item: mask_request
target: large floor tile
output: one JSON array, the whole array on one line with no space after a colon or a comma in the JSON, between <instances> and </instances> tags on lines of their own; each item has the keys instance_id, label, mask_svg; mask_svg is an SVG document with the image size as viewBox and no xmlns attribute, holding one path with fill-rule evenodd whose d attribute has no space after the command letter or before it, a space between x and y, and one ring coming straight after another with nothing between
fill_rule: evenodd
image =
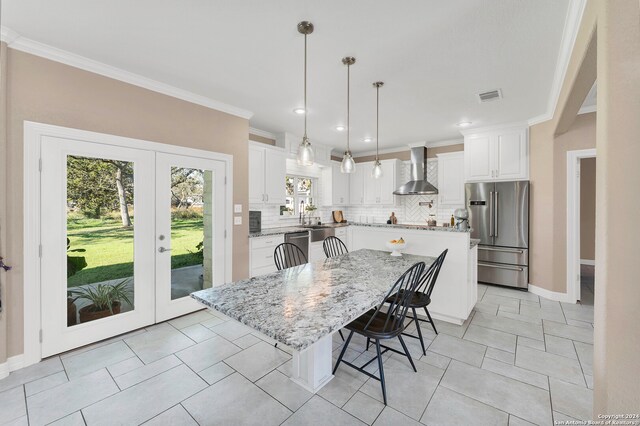
<instances>
[{"instance_id":1,"label":"large floor tile","mask_svg":"<svg viewBox=\"0 0 640 426\"><path fill-rule=\"evenodd\" d=\"M215 364L223 360L240 351L240 348L219 336L212 338L176 353L177 356L194 371L199 372L210 366Z\"/></svg>"},{"instance_id":2,"label":"large floor tile","mask_svg":"<svg viewBox=\"0 0 640 426\"><path fill-rule=\"evenodd\" d=\"M50 375L63 370L64 369L59 357L56 356L42 361L39 363L11 372L9 376L3 379L0 379L0 392L1 392Z\"/></svg>"},{"instance_id":3,"label":"large floor tile","mask_svg":"<svg viewBox=\"0 0 640 426\"><path fill-rule=\"evenodd\" d=\"M468 328L463 338L463 339L468 340L487 346L493 347L505 351L515 353L516 345L516 335L471 324Z\"/></svg>"},{"instance_id":4,"label":"large floor tile","mask_svg":"<svg viewBox=\"0 0 640 426\"><path fill-rule=\"evenodd\" d=\"M48 423L66 416L118 392L119 390L106 369L102 369L64 384L36 394L27 398L27 405L30 423L32 425L40 425Z\"/></svg>"},{"instance_id":5,"label":"large floor tile","mask_svg":"<svg viewBox=\"0 0 640 426\"><path fill-rule=\"evenodd\" d=\"M545 342L546 352L564 356L570 358L577 359L576 351L574 347L574 343L572 340L547 334L545 336Z\"/></svg>"},{"instance_id":6,"label":"large floor tile","mask_svg":"<svg viewBox=\"0 0 640 426\"><path fill-rule=\"evenodd\" d=\"M580 304L573 304L561 303L562 309L567 320L571 319L572 320L580 321L590 323L594 323L594 307Z\"/></svg>"},{"instance_id":7,"label":"large floor tile","mask_svg":"<svg viewBox=\"0 0 640 426\"><path fill-rule=\"evenodd\" d=\"M217 334L231 341L235 340L243 336L252 332L252 330L246 326L234 320L231 320L212 327L211 326L211 330Z\"/></svg>"},{"instance_id":8,"label":"large floor tile","mask_svg":"<svg viewBox=\"0 0 640 426\"><path fill-rule=\"evenodd\" d=\"M118 341L108 345L102 346L92 350L73 356L68 357L62 360L65 369L70 380L93 372L135 356L132 350L122 341Z\"/></svg>"},{"instance_id":9,"label":"large floor tile","mask_svg":"<svg viewBox=\"0 0 640 426\"><path fill-rule=\"evenodd\" d=\"M260 425L264 426L281 424L292 412L238 373L234 373L183 402L182 404L197 422L204 425Z\"/></svg>"},{"instance_id":10,"label":"large floor tile","mask_svg":"<svg viewBox=\"0 0 640 426\"><path fill-rule=\"evenodd\" d=\"M419 420L442 376L443 370L421 362L416 363L417 373L413 371L401 356L395 354L384 363L387 400L389 406L416 420ZM359 390L383 403L383 399L380 382L370 378Z\"/></svg>"},{"instance_id":11,"label":"large floor tile","mask_svg":"<svg viewBox=\"0 0 640 426\"><path fill-rule=\"evenodd\" d=\"M472 320L472 324L508 333L514 334L539 340L543 340L543 336L542 327L537 325L526 322L515 320L508 318L493 316L489 316L481 313L477 313Z\"/></svg>"},{"instance_id":12,"label":"large floor tile","mask_svg":"<svg viewBox=\"0 0 640 426\"><path fill-rule=\"evenodd\" d=\"M0 393L0 424L8 423L16 420L26 415L27 415L24 391L22 387L15 387Z\"/></svg>"},{"instance_id":13,"label":"large floor tile","mask_svg":"<svg viewBox=\"0 0 640 426\"><path fill-rule=\"evenodd\" d=\"M186 366L181 365L114 395L84 409L83 414L88 426L97 425L128 424L139 424L152 418L205 388L207 384L198 376Z\"/></svg>"},{"instance_id":14,"label":"large floor tile","mask_svg":"<svg viewBox=\"0 0 640 426\"><path fill-rule=\"evenodd\" d=\"M340 377L335 377L320 390L317 394L338 407L342 407L360 388L364 384L361 382L353 380L349 377L345 379L343 375ZM352 368L346 365L341 365L339 369L350 369Z\"/></svg>"},{"instance_id":15,"label":"large floor tile","mask_svg":"<svg viewBox=\"0 0 640 426\"><path fill-rule=\"evenodd\" d=\"M194 324L181 329L180 331L188 337L196 342L201 342L216 336L216 334L208 328L201 324Z\"/></svg>"},{"instance_id":16,"label":"large floor tile","mask_svg":"<svg viewBox=\"0 0 640 426\"><path fill-rule=\"evenodd\" d=\"M175 355L170 355L166 357L131 371L125 374L114 377L114 379L118 385L122 390L126 389L152 377L156 376L181 364L180 360Z\"/></svg>"},{"instance_id":17,"label":"large floor tile","mask_svg":"<svg viewBox=\"0 0 640 426\"><path fill-rule=\"evenodd\" d=\"M203 370L198 373L209 385L211 385L221 380L235 372L233 369L223 362L219 362Z\"/></svg>"},{"instance_id":18,"label":"large floor tile","mask_svg":"<svg viewBox=\"0 0 640 426\"><path fill-rule=\"evenodd\" d=\"M479 301L475 304L474 309L475 311L491 315L496 315L500 306L496 304L487 302L485 301Z\"/></svg>"},{"instance_id":19,"label":"large floor tile","mask_svg":"<svg viewBox=\"0 0 640 426\"><path fill-rule=\"evenodd\" d=\"M290 356L284 352L264 342L260 342L226 359L224 362L251 381L255 381L281 365L290 359Z\"/></svg>"},{"instance_id":20,"label":"large floor tile","mask_svg":"<svg viewBox=\"0 0 640 426\"><path fill-rule=\"evenodd\" d=\"M56 373L51 375L25 384L25 392L26 396L31 396L41 392L60 385L68 382L67 374L63 371Z\"/></svg>"},{"instance_id":21,"label":"large floor tile","mask_svg":"<svg viewBox=\"0 0 640 426\"><path fill-rule=\"evenodd\" d=\"M488 347L484 358L489 358L513 365L515 362L515 353L508 352L499 350L494 348Z\"/></svg>"},{"instance_id":22,"label":"large floor tile","mask_svg":"<svg viewBox=\"0 0 640 426\"><path fill-rule=\"evenodd\" d=\"M109 366L107 369L112 376L112 377L116 377L127 373L141 367L145 364L137 357L132 357L118 363Z\"/></svg>"},{"instance_id":23,"label":"large floor tile","mask_svg":"<svg viewBox=\"0 0 640 426\"><path fill-rule=\"evenodd\" d=\"M440 385L434 394L423 416L420 421L425 424L431 426L457 426L478 425L507 426L509 415L504 412L441 386Z\"/></svg>"},{"instance_id":24,"label":"large floor tile","mask_svg":"<svg viewBox=\"0 0 640 426\"><path fill-rule=\"evenodd\" d=\"M578 357L583 370L584 374L589 376L593 376L593 360L594 350L593 345L588 344L579 342L574 342L575 348L577 352Z\"/></svg>"},{"instance_id":25,"label":"large floor tile","mask_svg":"<svg viewBox=\"0 0 640 426\"><path fill-rule=\"evenodd\" d=\"M179 317L169 321L170 325L180 330L198 323L205 322L215 317L206 310L203 310L196 312Z\"/></svg>"},{"instance_id":26,"label":"large floor tile","mask_svg":"<svg viewBox=\"0 0 640 426\"><path fill-rule=\"evenodd\" d=\"M547 376L529 370L488 358L486 358L483 362L482 368L489 371L535 386L548 391L548 380Z\"/></svg>"},{"instance_id":27,"label":"large floor tile","mask_svg":"<svg viewBox=\"0 0 640 426\"><path fill-rule=\"evenodd\" d=\"M369 396L361 392L356 392L350 400L343 406L343 410L349 413L364 422L370 425L375 421L385 406L380 402Z\"/></svg>"},{"instance_id":28,"label":"large floor tile","mask_svg":"<svg viewBox=\"0 0 640 426\"><path fill-rule=\"evenodd\" d=\"M519 321L526 322L538 325L542 325L542 320L538 318L523 315L519 313L514 313L503 310L499 310L497 314L498 318L499 317L507 318Z\"/></svg>"},{"instance_id":29,"label":"large floor tile","mask_svg":"<svg viewBox=\"0 0 640 426\"><path fill-rule=\"evenodd\" d=\"M85 426L85 422L80 410L49 424L49 426Z\"/></svg>"},{"instance_id":30,"label":"large floor tile","mask_svg":"<svg viewBox=\"0 0 640 426\"><path fill-rule=\"evenodd\" d=\"M522 346L531 348L543 351L546 349L545 342L540 340L532 339L526 337L520 336L518 336L517 343L518 347Z\"/></svg>"},{"instance_id":31,"label":"large floor tile","mask_svg":"<svg viewBox=\"0 0 640 426\"><path fill-rule=\"evenodd\" d=\"M547 391L495 373L468 365L454 360L450 365L441 381L441 385L469 397L524 419L540 425L549 425L552 421L549 395Z\"/></svg>"},{"instance_id":32,"label":"large floor tile","mask_svg":"<svg viewBox=\"0 0 640 426\"><path fill-rule=\"evenodd\" d=\"M292 411L296 411L313 396L313 394L295 383L287 376L277 370L274 370L256 382L255 384Z\"/></svg>"},{"instance_id":33,"label":"large floor tile","mask_svg":"<svg viewBox=\"0 0 640 426\"><path fill-rule=\"evenodd\" d=\"M421 361L444 370L447 368L451 360L451 358L430 351L426 351L426 355L422 356L419 361Z\"/></svg>"},{"instance_id":34,"label":"large floor tile","mask_svg":"<svg viewBox=\"0 0 640 426\"><path fill-rule=\"evenodd\" d=\"M143 424L149 426L197 426L197 423L182 406L178 404L172 408L162 413Z\"/></svg>"},{"instance_id":35,"label":"large floor tile","mask_svg":"<svg viewBox=\"0 0 640 426\"><path fill-rule=\"evenodd\" d=\"M539 301L539 297L534 294L529 292L501 287L493 286L488 286L485 295L496 295L513 298L530 301L537 302Z\"/></svg>"},{"instance_id":36,"label":"large floor tile","mask_svg":"<svg viewBox=\"0 0 640 426\"><path fill-rule=\"evenodd\" d=\"M353 416L340 409L318 396L313 396L304 406L285 421L282 426L325 426L328 422L333 426L360 426L365 424Z\"/></svg>"},{"instance_id":37,"label":"large floor tile","mask_svg":"<svg viewBox=\"0 0 640 426\"><path fill-rule=\"evenodd\" d=\"M481 366L486 350L486 346L444 334L439 334L429 347L429 351L437 353L441 355L477 366Z\"/></svg>"},{"instance_id":38,"label":"large floor tile","mask_svg":"<svg viewBox=\"0 0 640 426\"><path fill-rule=\"evenodd\" d=\"M551 397L554 410L579 420L590 420L592 417L593 403L593 391L583 386L577 386L558 380L550 378Z\"/></svg>"},{"instance_id":39,"label":"large floor tile","mask_svg":"<svg viewBox=\"0 0 640 426\"><path fill-rule=\"evenodd\" d=\"M526 347L520 347L517 352L515 365L532 371L540 373L572 383L584 386L586 387L581 367L577 360Z\"/></svg>"},{"instance_id":40,"label":"large floor tile","mask_svg":"<svg viewBox=\"0 0 640 426\"><path fill-rule=\"evenodd\" d=\"M533 426L533 423L527 421L515 416L511 415L509 417L509 426Z\"/></svg>"},{"instance_id":41,"label":"large floor tile","mask_svg":"<svg viewBox=\"0 0 640 426\"><path fill-rule=\"evenodd\" d=\"M555 305L554 304L555 308L539 308L527 305L522 305L520 311L520 315L526 317L534 318L538 320L545 320L543 319L551 320L559 322L564 322L565 318L561 309L559 305Z\"/></svg>"},{"instance_id":42,"label":"large floor tile","mask_svg":"<svg viewBox=\"0 0 640 426\"><path fill-rule=\"evenodd\" d=\"M423 425L392 408L388 406L383 409L383 410L374 423L373 426L396 426L400 425L405 426L423 426Z\"/></svg>"},{"instance_id":43,"label":"large floor tile","mask_svg":"<svg viewBox=\"0 0 640 426\"><path fill-rule=\"evenodd\" d=\"M592 329L583 328L560 323L552 321L544 320L543 322L544 332L548 334L590 344L593 344L593 337L594 333Z\"/></svg>"},{"instance_id":44,"label":"large floor tile","mask_svg":"<svg viewBox=\"0 0 640 426\"><path fill-rule=\"evenodd\" d=\"M145 364L151 363L167 356L173 353L191 346L196 343L174 328L167 324L162 324L166 326L154 328L150 331L125 339L127 344Z\"/></svg>"},{"instance_id":45,"label":"large floor tile","mask_svg":"<svg viewBox=\"0 0 640 426\"><path fill-rule=\"evenodd\" d=\"M505 307L512 308L519 311L520 301L521 300L514 298L501 296L497 295L489 294L489 289L481 301L492 304L497 305L501 307Z\"/></svg>"}]
</instances>

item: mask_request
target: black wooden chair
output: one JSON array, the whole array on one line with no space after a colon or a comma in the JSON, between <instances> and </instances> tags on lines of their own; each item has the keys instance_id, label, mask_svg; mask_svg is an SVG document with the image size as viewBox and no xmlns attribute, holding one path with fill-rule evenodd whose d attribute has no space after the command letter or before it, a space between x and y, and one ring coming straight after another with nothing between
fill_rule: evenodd
<instances>
[{"instance_id":1,"label":"black wooden chair","mask_svg":"<svg viewBox=\"0 0 640 426\"><path fill-rule=\"evenodd\" d=\"M413 316L407 326L414 322L419 336L415 336L407 333L402 334L406 336L419 339L421 344L424 356L426 351L422 334L420 327L420 322L425 322L430 323L437 336L438 333L427 307L431 301L431 295L436 282L443 263L449 250L445 249L421 277L415 290L409 302L409 308L411 309ZM423 308L429 320L418 317L416 309ZM388 300L390 304L394 300Z\"/></svg>"},{"instance_id":2,"label":"black wooden chair","mask_svg":"<svg viewBox=\"0 0 640 426\"><path fill-rule=\"evenodd\" d=\"M274 261L278 271L307 263L307 258L303 251L295 244L285 242L277 246L274 251Z\"/></svg>"},{"instance_id":3,"label":"black wooden chair","mask_svg":"<svg viewBox=\"0 0 640 426\"><path fill-rule=\"evenodd\" d=\"M323 242L323 249L327 258L329 258L348 253L348 249L344 243L340 238L334 236L330 236L325 238Z\"/></svg>"},{"instance_id":4,"label":"black wooden chair","mask_svg":"<svg viewBox=\"0 0 640 426\"><path fill-rule=\"evenodd\" d=\"M381 382L384 404L387 404L386 391L382 355L389 350L407 357L413 369L417 372L414 363L403 339L402 334L405 328L404 323L408 310L410 301L420 278L423 274L425 266L424 262L419 262L407 270L396 282L377 308L369 311L350 323L346 327L350 332L333 370L334 375L341 362L376 380ZM377 355L360 367L342 359L355 332L375 342ZM397 337L403 347L404 353L389 347L381 345L380 341L391 339ZM377 359L379 369L379 378L365 370L368 365ZM382 310L388 303L388 309Z\"/></svg>"}]
</instances>

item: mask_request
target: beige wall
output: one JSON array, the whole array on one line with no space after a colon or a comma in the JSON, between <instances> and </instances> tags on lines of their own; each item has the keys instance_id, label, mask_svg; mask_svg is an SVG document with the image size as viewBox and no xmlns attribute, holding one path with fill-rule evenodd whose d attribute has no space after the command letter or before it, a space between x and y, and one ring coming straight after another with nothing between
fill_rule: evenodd
<instances>
[{"instance_id":1,"label":"beige wall","mask_svg":"<svg viewBox=\"0 0 640 426\"><path fill-rule=\"evenodd\" d=\"M6 64L7 52L6 43L0 41L0 188L7 188L6 182L8 177L6 163L7 143L6 108L7 104L6 93ZM7 282L8 274L0 270L0 297L2 297L3 308L3 312L0 312L0 364L5 363L7 356L7 333L8 329L6 308L7 304L6 296L8 287ZM6 256L7 250L7 219L6 215L7 203L7 196L0 196L0 255ZM7 263L12 262L8 258Z\"/></svg>"},{"instance_id":2,"label":"beige wall","mask_svg":"<svg viewBox=\"0 0 640 426\"><path fill-rule=\"evenodd\" d=\"M640 180L639 162L640 150L640 2L636 0L598 0L597 68L598 82L598 119L596 189L597 196L596 231L596 255L597 263L595 282L594 416L600 413L640 413L640 324L638 315L640 311L640 280L638 276L638 242L640 238L637 215L627 213L640 211L640 197L635 187Z\"/></svg>"},{"instance_id":3,"label":"beige wall","mask_svg":"<svg viewBox=\"0 0 640 426\"><path fill-rule=\"evenodd\" d=\"M530 170L531 192L530 230L530 283L555 292L566 293L566 219L567 151L594 148L596 144L596 113L590 113L577 116L572 125L566 133L555 136L553 121L548 121L530 127Z\"/></svg>"},{"instance_id":4,"label":"beige wall","mask_svg":"<svg viewBox=\"0 0 640 426\"><path fill-rule=\"evenodd\" d=\"M596 158L586 158L581 160L580 171L580 259L595 261L595 224L596 202L595 192L596 188Z\"/></svg>"},{"instance_id":5,"label":"beige wall","mask_svg":"<svg viewBox=\"0 0 640 426\"><path fill-rule=\"evenodd\" d=\"M275 146L276 142L276 140L257 135L250 133L249 134L249 140L256 142L264 143L265 144Z\"/></svg>"},{"instance_id":6,"label":"beige wall","mask_svg":"<svg viewBox=\"0 0 640 426\"><path fill-rule=\"evenodd\" d=\"M464 150L464 144L459 144L445 146L430 148L427 149L427 158L436 158L437 154L462 151ZM410 150L397 151L399 152L380 154L379 157L380 160L393 159L398 159L402 161L406 161L410 160ZM367 156L354 157L355 163L375 161L375 155L369 155ZM336 161L341 161L342 157L338 157Z\"/></svg>"},{"instance_id":7,"label":"beige wall","mask_svg":"<svg viewBox=\"0 0 640 426\"><path fill-rule=\"evenodd\" d=\"M22 262L23 240L22 232L23 220L22 204L23 168L23 122L27 120L193 148L219 152L233 155L234 180L233 201L245 205L243 226L233 226L233 279L248 277L248 191L247 174L248 152L248 120L197 105L18 51L8 49L8 148L7 152L8 186L11 190L6 192L8 209L7 256L15 268L8 277L8 290L2 304L7 307L8 333L8 356L21 354L23 345L22 277L24 269L30 267Z\"/></svg>"}]
</instances>

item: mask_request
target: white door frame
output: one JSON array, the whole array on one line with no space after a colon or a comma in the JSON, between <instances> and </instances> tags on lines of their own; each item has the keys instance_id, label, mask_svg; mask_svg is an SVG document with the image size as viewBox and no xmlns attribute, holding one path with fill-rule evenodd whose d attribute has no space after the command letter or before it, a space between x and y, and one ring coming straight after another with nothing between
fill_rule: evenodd
<instances>
[{"instance_id":1,"label":"white door frame","mask_svg":"<svg viewBox=\"0 0 640 426\"><path fill-rule=\"evenodd\" d=\"M41 343L41 290L40 243L40 191L41 145L43 137L47 136L86 141L122 147L127 147L165 153L207 158L225 162L226 186L225 196L226 208L224 221L226 233L225 246L225 281L231 281L232 273L233 211L233 155L226 154L106 134L28 121L24 121L23 217L24 219L23 230L24 243L23 258L24 344L23 354L24 366L35 364L42 360Z\"/></svg>"},{"instance_id":2,"label":"white door frame","mask_svg":"<svg viewBox=\"0 0 640 426\"><path fill-rule=\"evenodd\" d=\"M596 158L596 149L585 149L583 150L575 150L567 152L567 232L567 248L566 267L567 273L566 277L567 291L567 296L572 303L576 303L580 298L580 187L580 160L586 158Z\"/></svg>"}]
</instances>

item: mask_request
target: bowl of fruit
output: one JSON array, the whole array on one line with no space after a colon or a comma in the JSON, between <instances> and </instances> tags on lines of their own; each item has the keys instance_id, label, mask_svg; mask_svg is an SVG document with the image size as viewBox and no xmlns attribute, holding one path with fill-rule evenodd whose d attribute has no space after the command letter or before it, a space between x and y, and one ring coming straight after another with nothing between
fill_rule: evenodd
<instances>
[{"instance_id":1,"label":"bowl of fruit","mask_svg":"<svg viewBox=\"0 0 640 426\"><path fill-rule=\"evenodd\" d=\"M402 255L400 251L407 247L405 246L407 245L404 239L402 238L396 240L396 239L389 241L386 243L387 247L391 250L391 256L396 256L394 257L402 256Z\"/></svg>"}]
</instances>

